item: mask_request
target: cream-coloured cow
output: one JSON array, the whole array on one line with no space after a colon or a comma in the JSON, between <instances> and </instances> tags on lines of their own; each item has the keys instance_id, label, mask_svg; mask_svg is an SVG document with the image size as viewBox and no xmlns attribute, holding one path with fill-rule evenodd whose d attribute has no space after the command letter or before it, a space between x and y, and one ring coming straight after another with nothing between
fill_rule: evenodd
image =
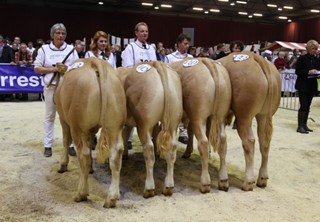
<instances>
[{"instance_id":1,"label":"cream-coloured cow","mask_svg":"<svg viewBox=\"0 0 320 222\"><path fill-rule=\"evenodd\" d=\"M182 82L183 98L183 107L189 121L188 133L189 139L186 152L183 157L188 158L192 152L193 132L198 141L198 148L200 153L202 165L201 182L201 192L205 193L210 191L211 180L208 169L209 148L211 144L218 151L220 158L219 181L219 189L227 190L229 186L228 181L228 177L225 163L226 147L225 121L230 109L231 99L231 86L228 73L222 65L216 63L212 60L207 58L192 58L169 64L171 67L178 72Z\"/></svg>"},{"instance_id":2,"label":"cream-coloured cow","mask_svg":"<svg viewBox=\"0 0 320 222\"><path fill-rule=\"evenodd\" d=\"M152 131L157 124L161 121L161 130L157 137L156 144L161 157L165 159L167 163L167 173L165 180L163 191L163 195L172 195L174 184L173 174L174 170L174 165L176 158L176 132L183 113L182 106L182 96L181 83L178 74L170 68L164 63L155 61L157 62L140 63L132 68L117 68L118 72L123 83L126 95L128 116L124 136L124 141L126 141L132 128L136 126L139 138L142 144L146 167L146 176L144 194L145 198L151 197L155 195L155 186L153 174L153 168L155 160L154 147L152 140Z\"/></svg>"},{"instance_id":3,"label":"cream-coloured cow","mask_svg":"<svg viewBox=\"0 0 320 222\"><path fill-rule=\"evenodd\" d=\"M230 77L232 88L232 103L231 107L236 119L237 130L242 142L246 162L245 173L242 189L246 191L253 189L253 185L255 181L254 176L254 171L253 167L255 138L252 129L252 120L256 117L257 123L257 130L262 158L261 165L257 182L257 186L262 187L267 186L268 173L267 169L268 161L268 157L273 128L272 117L275 113L279 105L280 101L281 87L280 74L274 65L258 55L248 52L242 52L240 53L233 53L219 60L227 69Z\"/></svg>"},{"instance_id":4,"label":"cream-coloured cow","mask_svg":"<svg viewBox=\"0 0 320 222\"><path fill-rule=\"evenodd\" d=\"M126 103L124 90L120 80L117 75L115 70L106 62L100 59L92 58L76 60L73 64L71 70L64 75L64 79L59 85L56 90L55 99L63 132L63 140L64 150L61 162L60 173L67 171L68 158L68 148L72 140L76 146L77 150L77 155L80 165L80 176L78 190L75 198L75 202L86 201L89 194L88 176L91 166L91 160L89 143L93 135L101 128L101 133L97 148L97 158L98 162L103 163L109 156L109 163L112 174L112 178L111 183L106 201L104 207L116 207L116 202L120 196L119 187L123 148L122 132L126 119Z\"/></svg>"}]
</instances>

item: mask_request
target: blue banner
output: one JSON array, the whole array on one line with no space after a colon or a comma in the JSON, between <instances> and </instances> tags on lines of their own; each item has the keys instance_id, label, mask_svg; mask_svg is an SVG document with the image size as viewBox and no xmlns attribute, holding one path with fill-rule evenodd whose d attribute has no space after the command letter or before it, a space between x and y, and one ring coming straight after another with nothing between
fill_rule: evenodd
<instances>
[{"instance_id":1,"label":"blue banner","mask_svg":"<svg viewBox=\"0 0 320 222\"><path fill-rule=\"evenodd\" d=\"M16 65L0 64L0 93L32 93L43 92L43 89L44 83L43 83L41 75L34 73L34 66Z\"/></svg>"}]
</instances>

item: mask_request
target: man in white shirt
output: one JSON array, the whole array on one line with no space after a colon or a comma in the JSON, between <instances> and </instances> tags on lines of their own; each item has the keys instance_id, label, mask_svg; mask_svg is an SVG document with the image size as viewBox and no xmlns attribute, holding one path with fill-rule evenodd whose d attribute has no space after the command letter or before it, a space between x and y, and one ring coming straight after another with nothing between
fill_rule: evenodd
<instances>
[{"instance_id":1,"label":"man in white shirt","mask_svg":"<svg viewBox=\"0 0 320 222\"><path fill-rule=\"evenodd\" d=\"M132 67L138 63L142 62L153 61L157 61L156 54L154 47L147 43L148 35L149 35L148 31L148 27L146 23L144 22L139 22L135 27L135 34L136 38L135 42L128 44L124 51L123 51L121 55L122 61L122 66L125 67ZM128 147L128 149L132 149L132 145L133 129L130 134L130 136L127 143Z\"/></svg>"},{"instance_id":2,"label":"man in white shirt","mask_svg":"<svg viewBox=\"0 0 320 222\"><path fill-rule=\"evenodd\" d=\"M191 57L191 58L194 57L186 52L188 52L189 44L191 40L188 36L183 33L182 33L178 36L177 41L177 46L176 51L166 56L165 62L172 63L170 62L175 62L183 60L184 58ZM188 140L188 138L187 129L185 129L183 123L180 123L179 128L179 136L178 141L183 142L181 143L187 144Z\"/></svg>"}]
</instances>

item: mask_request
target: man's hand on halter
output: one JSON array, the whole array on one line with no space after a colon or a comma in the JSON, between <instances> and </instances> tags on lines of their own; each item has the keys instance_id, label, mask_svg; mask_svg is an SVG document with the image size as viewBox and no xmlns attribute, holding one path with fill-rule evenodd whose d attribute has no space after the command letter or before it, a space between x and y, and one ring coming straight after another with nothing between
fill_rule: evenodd
<instances>
[{"instance_id":1,"label":"man's hand on halter","mask_svg":"<svg viewBox=\"0 0 320 222\"><path fill-rule=\"evenodd\" d=\"M58 72L62 75L67 71L68 67L69 66L67 66L62 63L57 63L56 65Z\"/></svg>"}]
</instances>

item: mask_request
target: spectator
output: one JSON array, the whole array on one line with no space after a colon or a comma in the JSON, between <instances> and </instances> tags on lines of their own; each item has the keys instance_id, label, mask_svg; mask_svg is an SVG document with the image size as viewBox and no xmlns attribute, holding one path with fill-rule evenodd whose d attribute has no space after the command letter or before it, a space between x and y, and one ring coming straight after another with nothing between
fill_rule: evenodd
<instances>
[{"instance_id":1,"label":"spectator","mask_svg":"<svg viewBox=\"0 0 320 222\"><path fill-rule=\"evenodd\" d=\"M166 61L169 63L183 60L185 58L190 57L192 58L193 56L187 53L188 51L190 40L191 40L186 34L182 33L177 37L176 46L177 44L176 51L168 55ZM185 128L183 123L180 123L179 126L179 136L178 141L180 141L182 143L187 144L188 142L188 138L187 129Z\"/></svg>"},{"instance_id":2,"label":"spectator","mask_svg":"<svg viewBox=\"0 0 320 222\"><path fill-rule=\"evenodd\" d=\"M206 48L201 48L200 53L198 56L199 57L204 57L209 58L209 48L204 47Z\"/></svg>"},{"instance_id":3,"label":"spectator","mask_svg":"<svg viewBox=\"0 0 320 222\"><path fill-rule=\"evenodd\" d=\"M15 53L19 51L19 48L17 43L13 42L12 45L12 49L14 56L15 54Z\"/></svg>"},{"instance_id":4,"label":"spectator","mask_svg":"<svg viewBox=\"0 0 320 222\"><path fill-rule=\"evenodd\" d=\"M262 56L263 57L269 61L272 62L272 51L268 50L265 50Z\"/></svg>"},{"instance_id":5,"label":"spectator","mask_svg":"<svg viewBox=\"0 0 320 222\"><path fill-rule=\"evenodd\" d=\"M15 53L15 63L21 65L31 65L33 63L32 54L27 49L27 45L24 43L22 43L21 42L19 51Z\"/></svg>"},{"instance_id":6,"label":"spectator","mask_svg":"<svg viewBox=\"0 0 320 222\"><path fill-rule=\"evenodd\" d=\"M27 51L31 53L32 54L35 49L33 46L33 42L29 41L27 44L28 48L27 46Z\"/></svg>"},{"instance_id":7,"label":"spectator","mask_svg":"<svg viewBox=\"0 0 320 222\"><path fill-rule=\"evenodd\" d=\"M193 47L189 47L188 53L194 57L197 57L196 48L197 47L191 46Z\"/></svg>"},{"instance_id":8,"label":"spectator","mask_svg":"<svg viewBox=\"0 0 320 222\"><path fill-rule=\"evenodd\" d=\"M6 45L5 40L1 34L0 36L0 63L7 63L14 64L14 55L12 50L10 46ZM0 101L5 101L6 99L11 100L13 99L13 95L11 94L0 94Z\"/></svg>"},{"instance_id":9,"label":"spectator","mask_svg":"<svg viewBox=\"0 0 320 222\"><path fill-rule=\"evenodd\" d=\"M114 48L114 51L113 51L116 62L116 67L121 67L122 63L122 61L121 54L122 54L121 50L121 46L119 45L115 45L111 46Z\"/></svg>"},{"instance_id":10,"label":"spectator","mask_svg":"<svg viewBox=\"0 0 320 222\"><path fill-rule=\"evenodd\" d=\"M318 42L314 40L309 40L306 44L307 54L299 57L296 64L296 69L295 73L297 74L297 79L294 87L298 90L299 96L300 107L298 111L298 125L297 132L304 134L314 131L307 126L307 121L310 110L311 103L314 96L317 92L317 81L316 77L318 76L320 69L320 60L316 56L317 51L319 46Z\"/></svg>"},{"instance_id":11,"label":"spectator","mask_svg":"<svg viewBox=\"0 0 320 222\"><path fill-rule=\"evenodd\" d=\"M287 62L285 58L285 53L283 51L279 51L278 53L278 57L279 58L275 59L274 64L279 71L283 71L286 67L286 64Z\"/></svg>"},{"instance_id":12,"label":"spectator","mask_svg":"<svg viewBox=\"0 0 320 222\"><path fill-rule=\"evenodd\" d=\"M224 44L220 43L217 45L217 49L215 53L215 57L214 59L216 60L221 58L225 56L226 56L225 49L225 48Z\"/></svg>"},{"instance_id":13,"label":"spectator","mask_svg":"<svg viewBox=\"0 0 320 222\"><path fill-rule=\"evenodd\" d=\"M33 61L35 61L36 57L38 53L39 48L41 48L41 47L44 43L43 39L39 38L40 39L37 39L36 43L36 47L32 54Z\"/></svg>"},{"instance_id":14,"label":"spectator","mask_svg":"<svg viewBox=\"0 0 320 222\"><path fill-rule=\"evenodd\" d=\"M144 22L140 22L135 26L134 30L136 38L134 42L127 45L121 56L122 60L122 66L125 67L132 67L136 64L142 62L153 61L157 61L156 53L154 48L149 44L147 42L149 36L148 27L146 23ZM131 130L130 136L127 142L127 146L130 150L132 147L133 130Z\"/></svg>"},{"instance_id":15,"label":"spectator","mask_svg":"<svg viewBox=\"0 0 320 222\"><path fill-rule=\"evenodd\" d=\"M239 52L243 51L244 47L244 43L243 42L239 40L234 40L236 41L232 41L230 44L230 50L231 54L233 52Z\"/></svg>"},{"instance_id":16,"label":"spectator","mask_svg":"<svg viewBox=\"0 0 320 222\"><path fill-rule=\"evenodd\" d=\"M77 45L76 43L75 50L77 51L79 59L80 58L85 58L85 55L84 48L83 44L79 43Z\"/></svg>"},{"instance_id":17,"label":"spectator","mask_svg":"<svg viewBox=\"0 0 320 222\"><path fill-rule=\"evenodd\" d=\"M71 64L74 60L78 59L78 54L74 51L70 54L68 58L66 56L75 48L71 45L67 45L65 41L67 35L67 31L65 27L62 23L57 23L51 27L50 34L52 41L50 44L45 44L38 50L38 54L34 63L34 71L44 76L43 79L44 84L45 108L44 133L44 156L48 157L52 156L52 148L54 137L54 123L56 115L56 107L53 99L56 85L59 80L59 75L53 75L57 73L64 74L67 69L67 66ZM69 146L69 155L75 156L76 154L73 146ZM60 63L66 58L65 64Z\"/></svg>"},{"instance_id":18,"label":"spectator","mask_svg":"<svg viewBox=\"0 0 320 222\"><path fill-rule=\"evenodd\" d=\"M14 38L13 44L14 43L18 44L17 45L18 50L19 49L21 41L20 37L17 36L15 37Z\"/></svg>"},{"instance_id":19,"label":"spectator","mask_svg":"<svg viewBox=\"0 0 320 222\"><path fill-rule=\"evenodd\" d=\"M86 52L85 57L85 58L94 57L102 59L106 61L114 68L116 68L116 62L113 53L110 52L111 47L109 43L107 34L103 31L97 31L94 35L92 41L92 42L89 47L90 50Z\"/></svg>"},{"instance_id":20,"label":"spectator","mask_svg":"<svg viewBox=\"0 0 320 222\"><path fill-rule=\"evenodd\" d=\"M287 67L290 69L294 69L296 68L296 64L299 56L299 51L298 49L294 49L293 51L293 55L292 56L288 62Z\"/></svg>"}]
</instances>

